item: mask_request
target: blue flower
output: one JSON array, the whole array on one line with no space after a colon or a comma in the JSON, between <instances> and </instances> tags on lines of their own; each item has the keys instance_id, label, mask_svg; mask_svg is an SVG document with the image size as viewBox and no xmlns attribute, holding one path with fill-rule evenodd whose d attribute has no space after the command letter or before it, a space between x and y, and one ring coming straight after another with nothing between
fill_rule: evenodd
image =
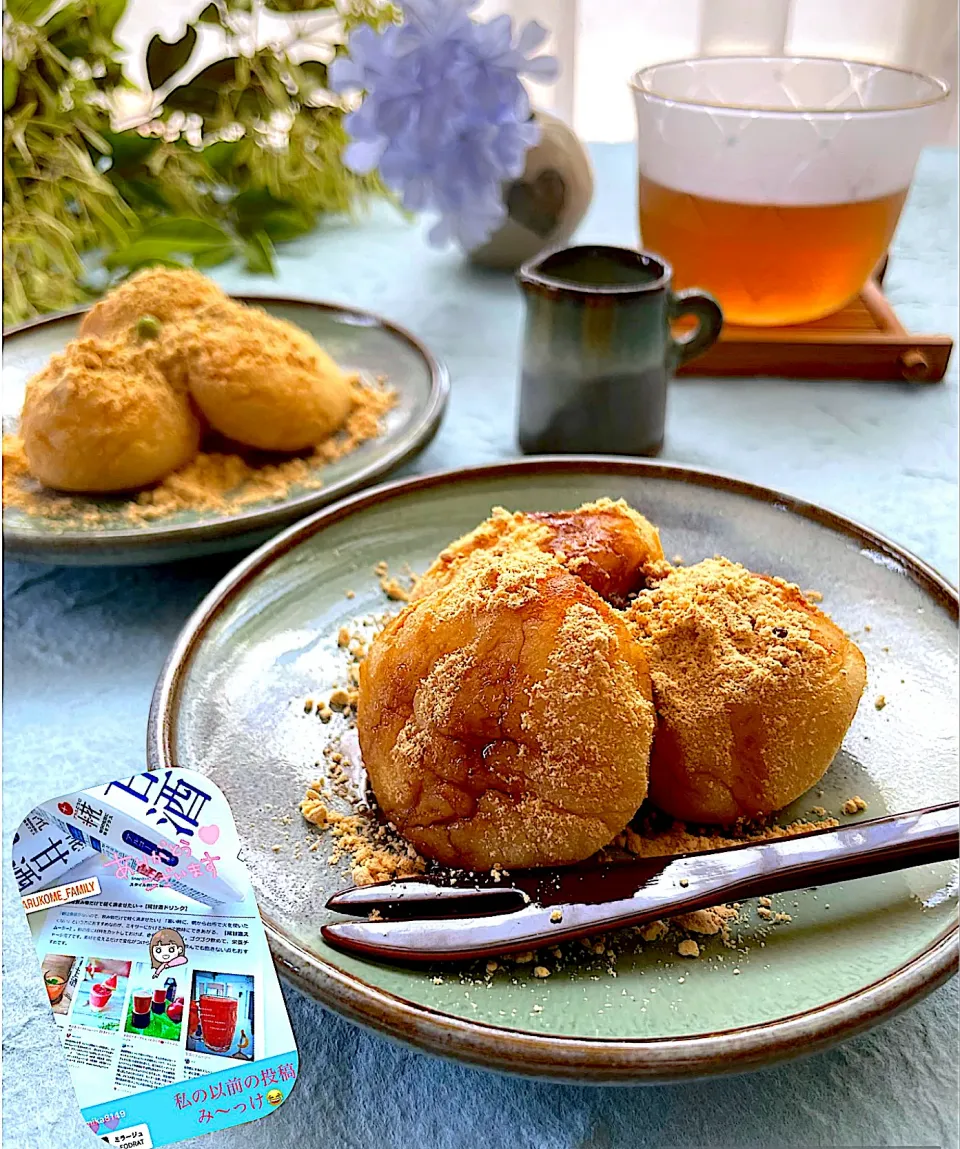
<instances>
[{"instance_id":1,"label":"blue flower","mask_svg":"<svg viewBox=\"0 0 960 1149\"><path fill-rule=\"evenodd\" d=\"M485 242L505 219L501 185L523 173L526 152L540 137L521 78L528 75L544 82L557 76L555 59L535 54L548 34L538 23L530 22L514 41L512 22L506 15L480 25L470 17L480 0L402 0L403 23L376 32L368 25L360 25L349 37L348 54L337 58L329 68L329 84L334 91L364 91L363 103L344 120L350 139L343 162L358 174L377 170L410 211L438 213L439 219L428 235L432 243L458 242L467 251Z\"/></svg>"}]
</instances>

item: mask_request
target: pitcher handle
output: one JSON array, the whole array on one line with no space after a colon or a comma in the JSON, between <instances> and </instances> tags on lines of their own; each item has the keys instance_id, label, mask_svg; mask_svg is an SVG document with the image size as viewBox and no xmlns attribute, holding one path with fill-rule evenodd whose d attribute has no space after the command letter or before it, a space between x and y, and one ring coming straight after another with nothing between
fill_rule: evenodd
<instances>
[{"instance_id":1,"label":"pitcher handle","mask_svg":"<svg viewBox=\"0 0 960 1149\"><path fill-rule=\"evenodd\" d=\"M710 294L694 289L687 289L671 295L669 312L671 319L676 319L688 314L696 317L698 321L697 327L689 334L679 339L671 338L679 367L708 350L718 340L723 324L723 315L718 303Z\"/></svg>"}]
</instances>

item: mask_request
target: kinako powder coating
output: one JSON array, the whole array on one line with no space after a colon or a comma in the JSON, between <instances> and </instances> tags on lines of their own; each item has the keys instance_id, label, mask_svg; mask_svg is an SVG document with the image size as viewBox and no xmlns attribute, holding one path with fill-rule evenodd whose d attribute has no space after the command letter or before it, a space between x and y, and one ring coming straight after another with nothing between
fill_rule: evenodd
<instances>
[{"instance_id":1,"label":"kinako powder coating","mask_svg":"<svg viewBox=\"0 0 960 1149\"><path fill-rule=\"evenodd\" d=\"M32 473L22 437L14 434L3 435L3 506L57 521L64 526L104 526L112 523L141 524L184 511L222 513L256 503L281 501L294 489L315 490L323 486L321 468L349 454L361 444L382 434L384 416L396 404L396 392L381 379L370 382L348 375L349 414L314 446L292 455L267 454L224 439L214 442L207 438L198 453L195 441L186 461L152 484L130 482L143 490L108 495L74 494L45 487ZM125 434L134 444L138 439L138 389L144 389L144 371L105 370L149 358L150 344L163 331L147 329L142 315L128 343L84 337L74 341L36 379L47 384L44 394L51 400L58 383L91 398L76 415L103 419L107 427L88 429L98 443L105 437L121 445ZM176 373L163 370L171 389L171 398L179 401L186 384ZM183 328L195 338L209 332L209 326L187 321ZM158 349L158 363L162 370L170 357ZM106 386L103 402L96 402L102 376ZM116 454L109 443L96 456ZM70 428L59 419L58 433L68 434ZM129 393L127 403L122 400L124 387ZM88 458L80 470L90 470ZM312 341L303 333L304 346ZM231 310L240 308L226 300ZM263 315L261 326L271 318Z\"/></svg>"},{"instance_id":2,"label":"kinako powder coating","mask_svg":"<svg viewBox=\"0 0 960 1149\"><path fill-rule=\"evenodd\" d=\"M357 790L356 749L347 749L355 728L359 670L373 637L392 616L386 613L373 620L373 633L361 626L340 626L336 644L346 653L346 687L334 686L327 695L307 698L302 708L306 714L315 714L325 726L337 711L344 719L338 733L323 746L323 771L308 783L298 809L304 824L309 827L304 845L308 853L323 857L329 867L345 865L350 882L361 886L425 873L431 866L371 805L372 795ZM580 939L579 943L510 955L486 963L485 982L498 970L530 965L533 977L546 978L558 969L558 960L578 962L578 952L609 967L607 973L615 975L617 958L630 936L651 944L667 940L681 958L696 959L704 955L705 938L718 938L724 947L741 950L742 942L735 940L730 930L746 923L747 907L738 903L714 906L614 934ZM711 851L836 827L839 821L816 807L819 817L779 825L769 821L741 825L726 831L689 825L644 807L628 827L595 856L598 861L625 861L633 857L649 857ZM418 578L411 575L409 587L392 577L384 561L373 570L386 598L403 601L416 596ZM759 898L756 904L759 932L753 931L761 946L768 928L791 921L791 914L775 911L769 898ZM852 799L843 805L843 814L860 813L867 805L860 799ZM283 831L295 858L300 858L301 839ZM490 872L493 880L509 882L509 873L498 868ZM285 826L292 822L289 813L275 819ZM288 847L279 841L272 849L279 854ZM561 912L551 921L563 921ZM461 971L460 981L470 977Z\"/></svg>"},{"instance_id":3,"label":"kinako powder coating","mask_svg":"<svg viewBox=\"0 0 960 1149\"><path fill-rule=\"evenodd\" d=\"M64 527L139 524L184 511L222 513L255 503L282 501L291 491L321 488L321 469L383 432L383 416L395 405L396 395L381 378L372 383L344 373L307 332L258 308L235 302L197 271L153 267L140 272L103 297L82 319L79 335L30 380L17 434L3 435L3 505L60 522Z\"/></svg>"},{"instance_id":4,"label":"kinako powder coating","mask_svg":"<svg viewBox=\"0 0 960 1149\"><path fill-rule=\"evenodd\" d=\"M11 434L3 435L3 506L20 509L30 514L59 520L63 525L102 526L118 520L133 524L145 523L183 511L222 513L257 503L282 501L293 489L316 490L324 486L320 466L336 461L381 433L383 416L396 404L396 392L382 383L370 384L355 378L350 381L355 403L343 427L308 453L265 464L231 451L201 450L193 460L148 489L124 498L102 499L94 503L90 497L65 495L45 488L30 475L21 438Z\"/></svg>"}]
</instances>

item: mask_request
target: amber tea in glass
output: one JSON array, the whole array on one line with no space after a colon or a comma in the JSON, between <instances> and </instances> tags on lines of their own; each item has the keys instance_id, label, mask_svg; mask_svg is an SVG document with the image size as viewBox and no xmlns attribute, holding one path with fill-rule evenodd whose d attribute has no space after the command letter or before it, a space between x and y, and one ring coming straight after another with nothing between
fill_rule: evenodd
<instances>
[{"instance_id":1,"label":"amber tea in glass","mask_svg":"<svg viewBox=\"0 0 960 1149\"><path fill-rule=\"evenodd\" d=\"M632 80L638 119L639 174L639 222L642 245L670 260L678 286L701 285L719 300L728 323L770 327L807 322L835 312L855 297L890 244L935 107L948 92L943 82L905 70L839 60L750 57L718 57L656 65L639 71Z\"/></svg>"}]
</instances>

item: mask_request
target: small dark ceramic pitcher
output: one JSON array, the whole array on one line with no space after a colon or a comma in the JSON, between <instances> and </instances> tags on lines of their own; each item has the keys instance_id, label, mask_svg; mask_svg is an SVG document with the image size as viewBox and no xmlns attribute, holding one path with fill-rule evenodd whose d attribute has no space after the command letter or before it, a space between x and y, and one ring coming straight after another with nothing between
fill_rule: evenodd
<instances>
[{"instance_id":1,"label":"small dark ceramic pitcher","mask_svg":"<svg viewBox=\"0 0 960 1149\"><path fill-rule=\"evenodd\" d=\"M526 321L522 358L519 441L524 453L576 452L627 455L657 455L663 444L668 383L677 366L702 353L717 340L723 323L720 307L711 296L696 290L671 292L671 267L657 256L625 248L589 245L559 249L526 263L517 276L526 298ZM677 340L671 333L670 322L689 313L699 321L693 332Z\"/></svg>"}]
</instances>

